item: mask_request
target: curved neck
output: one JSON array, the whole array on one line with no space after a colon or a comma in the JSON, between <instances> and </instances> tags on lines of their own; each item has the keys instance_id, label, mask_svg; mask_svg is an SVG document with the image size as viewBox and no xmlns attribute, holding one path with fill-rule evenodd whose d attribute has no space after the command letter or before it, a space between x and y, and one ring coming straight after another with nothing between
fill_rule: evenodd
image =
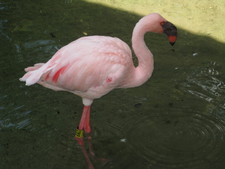
<instances>
[{"instance_id":1,"label":"curved neck","mask_svg":"<svg viewBox=\"0 0 225 169\"><path fill-rule=\"evenodd\" d=\"M144 37L145 33L151 31L149 25L144 24L149 22L150 21L146 22L146 19L148 19L144 17L137 23L133 31L132 40L132 47L136 56L137 56L138 60L138 66L134 68L130 75L129 80L128 78L129 83L127 83L126 87L134 87L142 85L145 82L151 77L154 67L154 62L152 53L150 51L146 45L144 41Z\"/></svg>"}]
</instances>

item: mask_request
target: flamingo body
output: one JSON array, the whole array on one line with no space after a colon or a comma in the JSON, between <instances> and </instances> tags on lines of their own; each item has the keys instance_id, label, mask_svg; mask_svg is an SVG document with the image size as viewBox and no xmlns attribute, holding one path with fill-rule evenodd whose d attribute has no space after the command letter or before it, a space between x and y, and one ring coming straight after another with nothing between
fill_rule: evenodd
<instances>
[{"instance_id":1,"label":"flamingo body","mask_svg":"<svg viewBox=\"0 0 225 169\"><path fill-rule=\"evenodd\" d=\"M47 63L43 64L40 63L35 65L34 67L29 67L25 69L28 72L19 80L26 81L26 85L31 85L35 83L39 83L45 87L55 90L62 90L71 92L84 98L92 100L100 97L106 94L110 91L115 88L123 87L125 84L126 77L129 72L133 71L134 67L132 59L131 51L128 45L121 40L117 38L108 37L102 36L90 36L86 37L83 37L61 48Z\"/></svg>"},{"instance_id":2,"label":"flamingo body","mask_svg":"<svg viewBox=\"0 0 225 169\"><path fill-rule=\"evenodd\" d=\"M99 98L115 88L124 88L140 86L150 78L152 74L154 66L153 56L144 41L144 36L146 32L164 33L167 35L171 45L175 44L177 32L176 27L165 19L160 14L154 13L146 16L139 20L133 31L132 40L132 47L138 59L138 67L133 66L132 53L128 45L120 39L106 36L89 36L80 38L59 49L52 58L48 62L36 64L32 67L25 68L26 74L19 80L25 81L28 86L37 83L45 87L58 91L66 91L71 92L82 97L84 106L82 116L79 127L80 129L84 129L88 134L91 130L89 125L90 107L94 99Z\"/></svg>"},{"instance_id":3,"label":"flamingo body","mask_svg":"<svg viewBox=\"0 0 225 169\"><path fill-rule=\"evenodd\" d=\"M142 18L136 25L133 31L132 40L132 47L138 59L138 67L133 66L132 53L128 45L120 39L111 37L101 36L89 36L80 38L59 49L52 58L47 63L39 63L25 69L27 73L19 80L25 81L28 86L37 83L45 87L58 91L66 91L74 93L82 98L84 106L80 123L78 127L78 131L85 131L87 135L91 132L90 121L90 108L93 100L106 94L115 88L126 88L140 86L150 78L153 72L154 64L153 55L144 42L144 36L146 32L164 33L166 34L171 45L175 44L177 33L176 27L157 13L153 13ZM78 136L76 139L80 145L88 165L90 169L94 168L89 158L85 149L83 138ZM92 150L91 144L89 142L89 150ZM88 136L88 140L90 141L92 137ZM89 153L94 155L93 151Z\"/></svg>"}]
</instances>

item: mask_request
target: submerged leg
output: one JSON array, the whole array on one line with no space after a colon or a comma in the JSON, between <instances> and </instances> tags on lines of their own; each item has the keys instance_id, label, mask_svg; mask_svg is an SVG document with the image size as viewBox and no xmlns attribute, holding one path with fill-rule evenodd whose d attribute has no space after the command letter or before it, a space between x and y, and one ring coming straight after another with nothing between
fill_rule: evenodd
<instances>
[{"instance_id":1,"label":"submerged leg","mask_svg":"<svg viewBox=\"0 0 225 169\"><path fill-rule=\"evenodd\" d=\"M92 157L95 157L95 153L94 153L92 144L91 141L92 143L92 138L90 134L91 133L90 122L90 106L84 106L82 115L79 126L78 128L79 128L78 132L84 132L81 130L84 130L87 137L88 141L89 152ZM77 133L78 135L80 134L78 133ZM84 134L82 133L81 133L82 135Z\"/></svg>"},{"instance_id":2,"label":"submerged leg","mask_svg":"<svg viewBox=\"0 0 225 169\"><path fill-rule=\"evenodd\" d=\"M96 160L100 161L104 163L107 163L109 160L101 158L96 158L95 154L93 150L92 142L92 138L90 134L91 133L90 120L90 106L84 106L80 123L76 131L75 139L76 139L81 148L82 152L84 156L89 169L94 169L94 167L89 157L89 155L91 156L92 160L96 161ZM87 151L84 142L84 131L87 138L88 144L89 154Z\"/></svg>"},{"instance_id":3,"label":"submerged leg","mask_svg":"<svg viewBox=\"0 0 225 169\"><path fill-rule=\"evenodd\" d=\"M76 131L75 139L76 139L81 148L82 152L84 156L89 169L94 169L94 167L89 157L86 149L84 143L84 139L83 132L84 130L86 134L87 134L91 132L90 121L90 106L84 106L81 119L80 122L80 123Z\"/></svg>"},{"instance_id":4,"label":"submerged leg","mask_svg":"<svg viewBox=\"0 0 225 169\"><path fill-rule=\"evenodd\" d=\"M96 161L101 162L101 164L105 165L107 163L112 160L109 159L103 158L101 158L96 157L96 155L95 155L92 143L92 138L90 134L87 134L88 143L89 153L92 159L92 160Z\"/></svg>"},{"instance_id":5,"label":"submerged leg","mask_svg":"<svg viewBox=\"0 0 225 169\"><path fill-rule=\"evenodd\" d=\"M94 167L89 157L86 149L84 144L84 140L82 136L82 138L77 138L76 136L76 139L78 143L79 144L85 159L87 166L88 164L88 169L94 169Z\"/></svg>"}]
</instances>

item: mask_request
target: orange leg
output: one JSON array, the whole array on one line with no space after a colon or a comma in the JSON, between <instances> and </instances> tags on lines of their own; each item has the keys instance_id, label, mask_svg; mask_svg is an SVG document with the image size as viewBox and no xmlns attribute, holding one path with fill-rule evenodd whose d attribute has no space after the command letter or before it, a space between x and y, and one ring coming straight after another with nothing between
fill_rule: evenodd
<instances>
[{"instance_id":1,"label":"orange leg","mask_svg":"<svg viewBox=\"0 0 225 169\"><path fill-rule=\"evenodd\" d=\"M96 159L95 154L93 150L92 142L92 138L90 134L91 133L90 120L90 106L84 106L82 115L79 126L78 127L76 131L75 139L76 139L81 148L82 152L84 156L89 169L94 169L94 167L89 157L89 155L91 156L92 160L97 161L95 160L99 160L104 163L106 163L110 160L104 159ZM87 151L85 147L84 140L84 130L87 137L89 152L89 154Z\"/></svg>"},{"instance_id":2,"label":"orange leg","mask_svg":"<svg viewBox=\"0 0 225 169\"><path fill-rule=\"evenodd\" d=\"M90 106L84 106L81 119L80 121L79 128L77 129L82 130L86 131L85 132L85 133L89 133L91 132L90 121Z\"/></svg>"},{"instance_id":3,"label":"orange leg","mask_svg":"<svg viewBox=\"0 0 225 169\"><path fill-rule=\"evenodd\" d=\"M84 156L89 169L94 169L94 167L89 157L85 147L84 140L83 132L84 130L86 134L89 134L91 132L90 123L90 106L84 106L81 119L80 122L80 123L77 130L76 129L76 134L75 138L80 146L83 154Z\"/></svg>"}]
</instances>

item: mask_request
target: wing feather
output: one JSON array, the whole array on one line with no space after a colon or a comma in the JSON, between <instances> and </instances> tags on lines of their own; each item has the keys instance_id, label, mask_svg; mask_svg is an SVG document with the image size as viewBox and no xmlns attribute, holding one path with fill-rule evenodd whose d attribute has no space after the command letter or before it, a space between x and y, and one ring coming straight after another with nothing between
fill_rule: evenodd
<instances>
[{"instance_id":1,"label":"wing feather","mask_svg":"<svg viewBox=\"0 0 225 169\"><path fill-rule=\"evenodd\" d=\"M54 90L65 90L73 92L77 91L80 92L86 92L90 89L97 88L100 86L104 86L106 80L109 76L113 77L113 85L117 86L123 77L123 71L126 71L129 66L133 65L130 48L124 42L117 38L108 37L100 36L91 36L87 37L84 37L70 43L62 48L45 64L36 66L37 67L28 68L28 72L20 80L25 81L27 85L31 85L37 82L46 87L50 88Z\"/></svg>"}]
</instances>

